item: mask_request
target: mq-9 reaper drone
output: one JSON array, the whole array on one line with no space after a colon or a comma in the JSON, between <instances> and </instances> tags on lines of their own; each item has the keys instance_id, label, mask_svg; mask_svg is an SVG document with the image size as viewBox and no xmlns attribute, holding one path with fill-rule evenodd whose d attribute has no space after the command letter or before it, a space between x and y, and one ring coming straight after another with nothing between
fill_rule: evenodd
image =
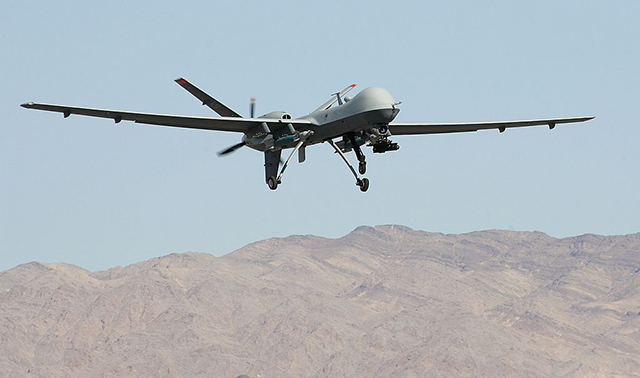
<instances>
[{"instance_id":1,"label":"mq-9 reaper drone","mask_svg":"<svg viewBox=\"0 0 640 378\"><path fill-rule=\"evenodd\" d=\"M369 189L369 179L360 176L366 174L366 159L360 146L366 145L372 147L374 154L398 150L400 146L391 140L390 136L466 132L473 132L485 129L497 129L502 133L507 128L542 125L547 125L551 129L562 123L584 122L594 118L594 116L508 121L453 123L401 123L393 122L400 110L397 103L389 92L379 87L367 87L352 98L346 96L356 85L351 85L333 95L330 99L308 115L293 119L290 114L282 111L274 111L259 117L254 117L255 99L251 100L250 117L246 118L207 94L183 78L174 80L181 86L218 114L221 117L203 117L135 112L78 107L28 102L21 107L62 113L65 118L72 114L113 119L117 124L123 120L146 124L243 133L242 141L222 151L218 155L225 155L245 146L264 153L266 183L270 189L275 190L281 182L286 169L296 152L300 163L306 160L305 147L327 141L344 161L356 179L356 184L363 193ZM344 154L352 150L359 161L357 172ZM287 149L293 149L281 167L281 153Z\"/></svg>"}]
</instances>

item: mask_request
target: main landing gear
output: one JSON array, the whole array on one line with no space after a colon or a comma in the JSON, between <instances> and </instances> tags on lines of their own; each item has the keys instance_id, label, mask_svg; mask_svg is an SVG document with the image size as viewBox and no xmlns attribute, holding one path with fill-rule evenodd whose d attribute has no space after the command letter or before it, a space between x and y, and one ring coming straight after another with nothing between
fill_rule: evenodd
<instances>
[{"instance_id":1,"label":"main landing gear","mask_svg":"<svg viewBox=\"0 0 640 378\"><path fill-rule=\"evenodd\" d=\"M300 133L299 137L293 150L280 169L279 166L282 149L265 151L265 163L266 183L271 190L276 190L281 182L287 167L295 154L300 151L300 162L304 161L304 145L308 137L312 135L312 131ZM356 179L356 184L362 192L366 192L369 188L370 184L369 179L358 176L358 171L362 176L366 173L366 159L360 148L360 146L357 142L355 134L348 132L345 136L349 141L356 155L359 162L357 173L354 168L350 163L341 148L340 149L332 139L326 140L342 158Z\"/></svg>"},{"instance_id":2,"label":"main landing gear","mask_svg":"<svg viewBox=\"0 0 640 378\"><path fill-rule=\"evenodd\" d=\"M275 176L278 172L278 164L280 160L281 149L275 152L265 151L265 164L267 177L266 181L268 186L271 190L276 190L278 186L282 181L282 178L288 165L296 153L301 149L308 138L313 135L313 131L307 131L297 134L298 141L293 150L281 168L277 177ZM304 161L304 158L300 158L300 162Z\"/></svg>"},{"instance_id":3,"label":"main landing gear","mask_svg":"<svg viewBox=\"0 0 640 378\"><path fill-rule=\"evenodd\" d=\"M276 190L278 186L278 182L276 177L272 176L270 176L267 180L267 184L270 189L272 190Z\"/></svg>"},{"instance_id":4,"label":"main landing gear","mask_svg":"<svg viewBox=\"0 0 640 378\"><path fill-rule=\"evenodd\" d=\"M327 141L341 157L347 165L356 179L356 184L362 192L366 192L369 187L369 180L366 178L360 178L358 174L350 163L345 155L339 147L335 143L332 139L327 140ZM363 175L366 171L366 164L364 156L361 151L359 147L355 142L356 141L352 133L351 135L347 135L351 141L355 152L358 157L359 163L359 172Z\"/></svg>"}]
</instances>

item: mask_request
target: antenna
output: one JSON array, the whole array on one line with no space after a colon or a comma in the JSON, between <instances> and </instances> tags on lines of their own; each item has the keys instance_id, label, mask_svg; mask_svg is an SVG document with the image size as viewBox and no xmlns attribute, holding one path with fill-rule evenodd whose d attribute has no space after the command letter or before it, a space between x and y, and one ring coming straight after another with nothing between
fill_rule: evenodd
<instances>
[{"instance_id":1,"label":"antenna","mask_svg":"<svg viewBox=\"0 0 640 378\"><path fill-rule=\"evenodd\" d=\"M338 104L341 105L343 104L343 102L340 92L339 92L332 94L335 95L337 98Z\"/></svg>"}]
</instances>

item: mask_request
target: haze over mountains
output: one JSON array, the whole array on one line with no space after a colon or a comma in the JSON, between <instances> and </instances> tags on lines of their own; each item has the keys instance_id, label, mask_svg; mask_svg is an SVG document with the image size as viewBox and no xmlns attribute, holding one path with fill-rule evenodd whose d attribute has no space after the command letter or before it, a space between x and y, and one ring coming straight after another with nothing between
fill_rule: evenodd
<instances>
[{"instance_id":1,"label":"haze over mountains","mask_svg":"<svg viewBox=\"0 0 640 378\"><path fill-rule=\"evenodd\" d=\"M640 376L640 234L621 236L584 235L560 240L539 232L486 231L455 235L417 231L401 226L361 227L344 237L335 240L307 235L261 241L221 257L200 253L174 254L107 271L91 272L69 264L28 263L0 273L0 377L236 377L243 374L252 377L531 377Z\"/></svg>"}]
</instances>

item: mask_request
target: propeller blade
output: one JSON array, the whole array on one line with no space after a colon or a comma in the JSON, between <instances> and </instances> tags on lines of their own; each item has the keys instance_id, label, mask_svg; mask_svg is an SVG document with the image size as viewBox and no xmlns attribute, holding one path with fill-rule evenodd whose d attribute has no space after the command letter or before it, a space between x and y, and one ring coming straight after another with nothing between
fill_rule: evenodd
<instances>
[{"instance_id":1,"label":"propeller blade","mask_svg":"<svg viewBox=\"0 0 640 378\"><path fill-rule=\"evenodd\" d=\"M238 149L246 145L246 142L243 141L243 142L238 143L222 151L218 152L218 156L222 156L233 152Z\"/></svg>"},{"instance_id":2,"label":"propeller blade","mask_svg":"<svg viewBox=\"0 0 640 378\"><path fill-rule=\"evenodd\" d=\"M250 100L250 118L254 118L255 108L256 102L256 98L254 97L253 96Z\"/></svg>"}]
</instances>

